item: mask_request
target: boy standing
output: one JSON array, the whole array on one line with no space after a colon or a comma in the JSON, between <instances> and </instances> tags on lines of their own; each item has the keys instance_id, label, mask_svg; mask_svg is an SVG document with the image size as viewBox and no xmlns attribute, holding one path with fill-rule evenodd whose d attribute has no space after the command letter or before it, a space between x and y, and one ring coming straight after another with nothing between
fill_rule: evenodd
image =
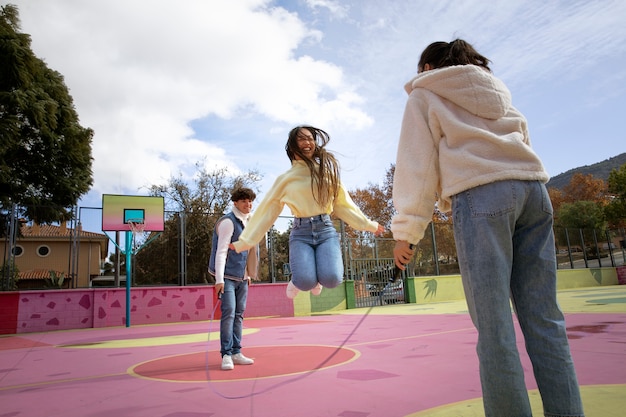
<instances>
[{"instance_id":1,"label":"boy standing","mask_svg":"<svg viewBox=\"0 0 626 417\"><path fill-rule=\"evenodd\" d=\"M248 220L256 194L250 188L239 188L232 193L233 209L217 221L213 234L211 254L209 264L209 272L216 277L215 290L221 297L220 344L220 352L222 356L221 370L233 370L235 365L250 365L254 363L253 359L248 358L241 353L241 347L243 316L246 306L249 281L256 278L258 270L258 246L246 251L239 253L228 248L231 242L237 241Z\"/></svg>"}]
</instances>

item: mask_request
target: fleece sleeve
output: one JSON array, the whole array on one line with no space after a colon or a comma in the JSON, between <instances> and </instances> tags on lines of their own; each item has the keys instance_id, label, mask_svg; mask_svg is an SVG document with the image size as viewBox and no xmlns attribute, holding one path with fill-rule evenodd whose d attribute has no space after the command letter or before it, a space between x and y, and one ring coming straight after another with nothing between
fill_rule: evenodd
<instances>
[{"instance_id":1,"label":"fleece sleeve","mask_svg":"<svg viewBox=\"0 0 626 417\"><path fill-rule=\"evenodd\" d=\"M421 240L428 225L431 221L440 182L438 151L436 144L439 138L433 138L432 131L427 119L428 107L425 102L417 97L412 92L407 102L402 122L397 154L393 185L393 203L397 214L392 218L391 229L395 240L401 240L416 244Z\"/></svg>"}]
</instances>

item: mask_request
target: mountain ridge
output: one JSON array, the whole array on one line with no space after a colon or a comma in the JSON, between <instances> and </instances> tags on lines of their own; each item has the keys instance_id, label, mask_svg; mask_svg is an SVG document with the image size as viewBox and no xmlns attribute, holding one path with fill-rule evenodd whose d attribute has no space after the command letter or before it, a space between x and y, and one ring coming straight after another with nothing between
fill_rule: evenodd
<instances>
[{"instance_id":1,"label":"mountain ridge","mask_svg":"<svg viewBox=\"0 0 626 417\"><path fill-rule=\"evenodd\" d=\"M596 178L607 181L610 173L614 169L619 169L622 165L626 164L626 152L600 162L571 169L565 172L551 178L546 185L549 188L553 188L561 190L570 183L572 176L578 173L585 175L591 174Z\"/></svg>"}]
</instances>

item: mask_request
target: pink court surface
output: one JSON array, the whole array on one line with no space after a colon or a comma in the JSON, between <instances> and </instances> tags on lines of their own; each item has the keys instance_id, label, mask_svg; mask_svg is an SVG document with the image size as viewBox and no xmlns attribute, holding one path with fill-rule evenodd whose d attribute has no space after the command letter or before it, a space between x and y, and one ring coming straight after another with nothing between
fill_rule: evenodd
<instances>
[{"instance_id":1,"label":"pink court surface","mask_svg":"<svg viewBox=\"0 0 626 417\"><path fill-rule=\"evenodd\" d=\"M255 359L254 365L236 367L231 371L220 371L218 321L35 333L0 337L0 417L216 417L223 416L322 417L404 417L483 416L475 344L477 336L464 301L430 304L408 304L350 310L323 316L284 318L270 317L245 320L243 353ZM620 417L626 414L626 286L613 286L560 291L559 300L565 313L570 343L577 370L587 417ZM543 415L529 360L523 352L522 357L527 376L527 384L535 417ZM521 333L518 338L519 351L524 351Z\"/></svg>"}]
</instances>

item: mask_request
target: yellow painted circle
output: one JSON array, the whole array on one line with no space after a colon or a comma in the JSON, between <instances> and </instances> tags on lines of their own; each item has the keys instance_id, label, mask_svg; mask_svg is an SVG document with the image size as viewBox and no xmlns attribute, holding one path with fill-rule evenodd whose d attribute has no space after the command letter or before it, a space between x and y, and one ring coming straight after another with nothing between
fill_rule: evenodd
<instances>
[{"instance_id":1,"label":"yellow painted circle","mask_svg":"<svg viewBox=\"0 0 626 417\"><path fill-rule=\"evenodd\" d=\"M580 387L584 410L586 415L591 416L618 417L622 416L626 407L626 385L622 384L616 384L614 385L589 385ZM482 398L475 398L477 399L468 400L437 407L407 415L406 417L451 417L455 416L472 417L484 417ZM538 390L530 390L529 395L533 416L539 416L543 415L543 409L540 396Z\"/></svg>"}]
</instances>

